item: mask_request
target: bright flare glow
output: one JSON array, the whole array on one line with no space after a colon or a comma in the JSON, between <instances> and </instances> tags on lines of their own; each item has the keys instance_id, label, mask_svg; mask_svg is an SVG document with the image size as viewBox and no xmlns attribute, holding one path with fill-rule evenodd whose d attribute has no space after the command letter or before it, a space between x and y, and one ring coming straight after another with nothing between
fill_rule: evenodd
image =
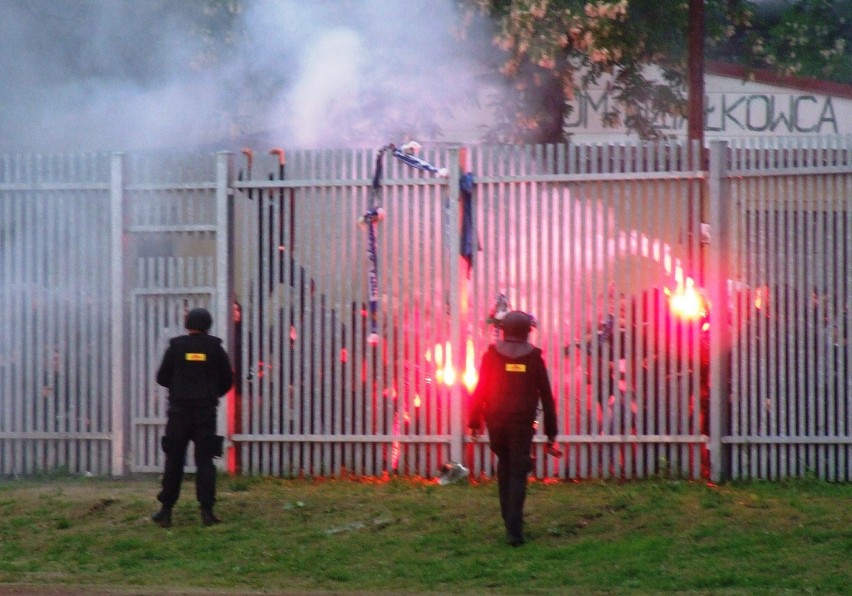
<instances>
[{"instance_id":1,"label":"bright flare glow","mask_svg":"<svg viewBox=\"0 0 852 596\"><path fill-rule=\"evenodd\" d=\"M443 370L443 381L448 387L453 385L456 381L456 372L453 366L452 349L451 343L447 342L445 348L445 362Z\"/></svg>"},{"instance_id":2,"label":"bright flare glow","mask_svg":"<svg viewBox=\"0 0 852 596\"><path fill-rule=\"evenodd\" d=\"M465 371L463 375L463 382L469 393L473 393L478 381L478 377L474 361L474 346L472 338L468 338L466 344L466 360Z\"/></svg>"},{"instance_id":3,"label":"bright flare glow","mask_svg":"<svg viewBox=\"0 0 852 596\"><path fill-rule=\"evenodd\" d=\"M679 286L670 297L670 307L675 315L681 318L689 320L694 320L703 317L706 313L704 303L702 298L698 291L694 286L691 279L688 278L686 286Z\"/></svg>"},{"instance_id":4,"label":"bright flare glow","mask_svg":"<svg viewBox=\"0 0 852 596\"><path fill-rule=\"evenodd\" d=\"M437 343L432 350L427 350L423 356L428 363L434 359L435 369L435 380L449 387L455 384L458 379L458 374L453 364L452 347L449 341L443 344ZM461 380L471 393L479 380L474 360L474 346L473 341L470 337L466 343L466 359L464 372Z\"/></svg>"}]
</instances>

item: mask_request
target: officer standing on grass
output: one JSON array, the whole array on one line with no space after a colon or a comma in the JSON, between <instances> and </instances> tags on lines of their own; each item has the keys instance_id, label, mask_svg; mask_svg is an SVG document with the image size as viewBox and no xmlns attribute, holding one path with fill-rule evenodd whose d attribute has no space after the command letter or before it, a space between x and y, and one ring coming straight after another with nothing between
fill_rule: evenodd
<instances>
[{"instance_id":1,"label":"officer standing on grass","mask_svg":"<svg viewBox=\"0 0 852 596\"><path fill-rule=\"evenodd\" d=\"M203 308L194 308L186 314L185 325L188 333L171 339L156 376L157 383L169 390L166 433L160 442L166 458L161 490L157 498L162 504L161 510L152 516L153 521L164 527L170 527L172 509L180 494L188 442L193 441L196 467L196 496L201 508L201 518L204 525L208 526L221 522L214 514L216 473L213 458L223 455L223 437L216 435L218 399L230 389L233 383L232 366L219 338L207 334L213 322L210 312Z\"/></svg>"},{"instance_id":2,"label":"officer standing on grass","mask_svg":"<svg viewBox=\"0 0 852 596\"><path fill-rule=\"evenodd\" d=\"M475 438L481 433L483 417L489 433L491 449L498 459L497 471L500 505L509 545L516 546L523 544L523 512L528 475L532 468L530 453L537 409L540 401L544 418L544 429L551 449L557 434L557 423L554 399L541 350L527 341L533 322L532 316L520 311L511 311L502 320L503 340L490 345L481 362L478 385L473 393L469 427Z\"/></svg>"}]
</instances>

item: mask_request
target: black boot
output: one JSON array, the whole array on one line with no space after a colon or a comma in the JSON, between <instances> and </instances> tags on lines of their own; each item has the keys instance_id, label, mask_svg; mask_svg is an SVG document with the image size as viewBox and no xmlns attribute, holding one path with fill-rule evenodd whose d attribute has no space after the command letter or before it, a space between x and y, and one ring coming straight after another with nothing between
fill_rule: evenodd
<instances>
[{"instance_id":1,"label":"black boot","mask_svg":"<svg viewBox=\"0 0 852 596\"><path fill-rule=\"evenodd\" d=\"M161 527L166 528L171 527L171 520L172 508L164 505L160 510L152 515L151 519Z\"/></svg>"},{"instance_id":2,"label":"black boot","mask_svg":"<svg viewBox=\"0 0 852 596\"><path fill-rule=\"evenodd\" d=\"M213 512L212 507L201 507L201 516L202 522L204 526L211 526L220 523L221 521Z\"/></svg>"},{"instance_id":3,"label":"black boot","mask_svg":"<svg viewBox=\"0 0 852 596\"><path fill-rule=\"evenodd\" d=\"M525 544L525 540L523 536L515 534L507 533L507 538L506 540L507 544L513 547L517 547Z\"/></svg>"}]
</instances>

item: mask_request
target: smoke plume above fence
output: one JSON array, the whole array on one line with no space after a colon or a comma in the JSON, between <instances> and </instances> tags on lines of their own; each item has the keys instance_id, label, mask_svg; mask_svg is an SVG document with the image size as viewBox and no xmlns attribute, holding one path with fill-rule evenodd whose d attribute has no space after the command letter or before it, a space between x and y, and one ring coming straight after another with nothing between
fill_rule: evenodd
<instances>
[{"instance_id":1,"label":"smoke plume above fence","mask_svg":"<svg viewBox=\"0 0 852 596\"><path fill-rule=\"evenodd\" d=\"M197 33L207 18L195 3L174 3L167 0L21 0L0 3L0 70L5 74L0 94L0 152L193 149L233 149L243 143L274 144L303 148L368 146L409 135L425 140L456 140L439 134L442 129L457 129L453 117L476 100L480 73L471 58L470 47L452 33L461 23L454 1L404 2L385 0L300 2L295 0L240 0L230 41ZM473 31L480 48L488 46L486 33Z\"/></svg>"}]
</instances>

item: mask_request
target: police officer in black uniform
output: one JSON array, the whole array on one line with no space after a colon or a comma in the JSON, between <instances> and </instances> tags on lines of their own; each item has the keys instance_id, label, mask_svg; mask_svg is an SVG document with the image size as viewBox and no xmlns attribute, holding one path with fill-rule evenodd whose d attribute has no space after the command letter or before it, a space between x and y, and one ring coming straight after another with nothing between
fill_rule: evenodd
<instances>
[{"instance_id":1,"label":"police officer in black uniform","mask_svg":"<svg viewBox=\"0 0 852 596\"><path fill-rule=\"evenodd\" d=\"M161 445L166 457L161 490L157 497L163 506L151 518L162 527L170 527L172 509L179 497L183 478L186 453L189 441L193 441L196 467L196 496L201 508L201 520L206 527L222 521L214 515L216 472L212 459L223 454L223 437L216 435L218 399L230 389L233 383L233 373L228 356L222 346L222 339L207 334L213 322L210 314L205 308L194 308L187 313L185 320L187 334L171 339L156 376L157 383L169 389L167 427Z\"/></svg>"},{"instance_id":2,"label":"police officer in black uniform","mask_svg":"<svg viewBox=\"0 0 852 596\"><path fill-rule=\"evenodd\" d=\"M490 345L481 362L478 384L472 396L472 404L468 427L475 438L481 432L483 417L489 433L491 449L498 459L497 474L501 510L509 545L516 546L523 544L523 512L528 475L532 468L531 451L536 413L540 401L544 418L544 429L551 449L557 434L557 421L553 395L541 350L527 341L533 322L532 316L520 311L511 311L502 320L503 340Z\"/></svg>"}]
</instances>

